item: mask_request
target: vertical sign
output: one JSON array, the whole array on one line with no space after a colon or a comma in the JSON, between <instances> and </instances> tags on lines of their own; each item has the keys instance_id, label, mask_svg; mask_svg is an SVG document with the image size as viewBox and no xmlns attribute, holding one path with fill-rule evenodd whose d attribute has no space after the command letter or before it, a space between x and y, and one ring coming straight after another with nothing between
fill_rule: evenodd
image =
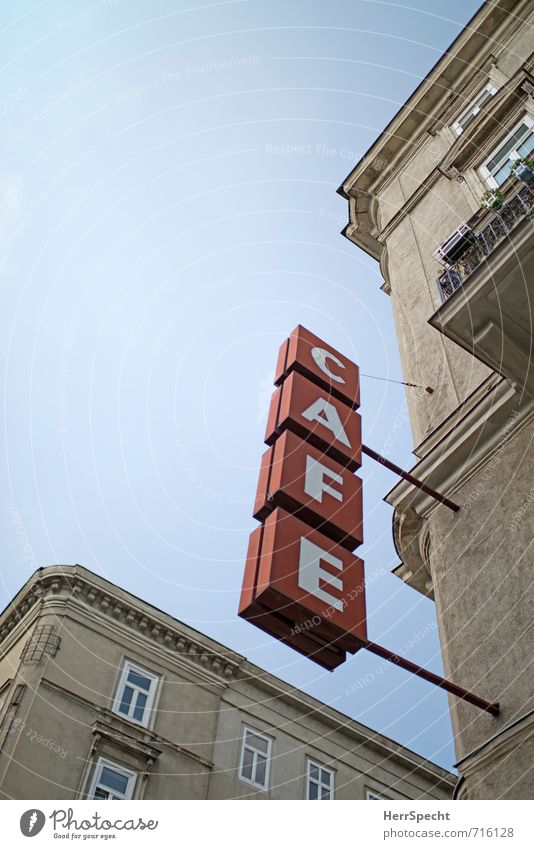
<instances>
[{"instance_id":1,"label":"vertical sign","mask_svg":"<svg viewBox=\"0 0 534 849\"><path fill-rule=\"evenodd\" d=\"M276 390L271 401L265 438L268 449L262 458L259 481L254 507L254 517L262 523L250 537L239 611L239 615L326 668L333 669L361 647L367 636L366 625L363 562L352 553L362 541L362 482L354 473L361 465L361 422L359 414L359 367L300 325L280 348L275 375Z\"/></svg>"}]
</instances>

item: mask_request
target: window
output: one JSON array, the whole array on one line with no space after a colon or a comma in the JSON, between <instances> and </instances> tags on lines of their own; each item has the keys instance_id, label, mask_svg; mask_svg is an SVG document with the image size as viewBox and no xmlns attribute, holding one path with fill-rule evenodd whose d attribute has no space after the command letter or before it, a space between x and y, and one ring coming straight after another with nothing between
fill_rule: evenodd
<instances>
[{"instance_id":1,"label":"window","mask_svg":"<svg viewBox=\"0 0 534 849\"><path fill-rule=\"evenodd\" d=\"M245 781L259 788L266 789L268 785L269 771L269 764L271 753L271 747L272 741L261 733L246 727L244 730L240 769L240 778Z\"/></svg>"},{"instance_id":2,"label":"window","mask_svg":"<svg viewBox=\"0 0 534 849\"><path fill-rule=\"evenodd\" d=\"M534 149L534 120L529 116L525 116L514 129L496 149L480 168L480 174L491 188L495 188L503 184L509 175L513 161L519 158L528 156Z\"/></svg>"},{"instance_id":3,"label":"window","mask_svg":"<svg viewBox=\"0 0 534 849\"><path fill-rule=\"evenodd\" d=\"M456 135L460 135L474 119L481 110L484 105L494 96L497 90L495 86L490 83L488 83L477 96L461 114L452 125L452 127Z\"/></svg>"},{"instance_id":4,"label":"window","mask_svg":"<svg viewBox=\"0 0 534 849\"><path fill-rule=\"evenodd\" d=\"M312 800L329 800L333 799L334 783L334 775L333 771L316 762L308 760L307 787L307 799Z\"/></svg>"},{"instance_id":5,"label":"window","mask_svg":"<svg viewBox=\"0 0 534 849\"><path fill-rule=\"evenodd\" d=\"M366 790L366 797L365 795L366 800L387 800L387 797L383 796L378 793L374 791L368 790Z\"/></svg>"},{"instance_id":6,"label":"window","mask_svg":"<svg viewBox=\"0 0 534 849\"><path fill-rule=\"evenodd\" d=\"M6 680L0 688L0 714L5 703L12 681L12 678Z\"/></svg>"},{"instance_id":7,"label":"window","mask_svg":"<svg viewBox=\"0 0 534 849\"><path fill-rule=\"evenodd\" d=\"M110 800L124 800L132 798L136 779L136 774L110 761L99 758L96 764L90 791L88 795L89 799Z\"/></svg>"},{"instance_id":8,"label":"window","mask_svg":"<svg viewBox=\"0 0 534 849\"><path fill-rule=\"evenodd\" d=\"M147 726L150 718L150 713L153 703L158 682L158 678L154 675L129 662L125 662L113 707L113 711L127 717L132 721Z\"/></svg>"}]
</instances>

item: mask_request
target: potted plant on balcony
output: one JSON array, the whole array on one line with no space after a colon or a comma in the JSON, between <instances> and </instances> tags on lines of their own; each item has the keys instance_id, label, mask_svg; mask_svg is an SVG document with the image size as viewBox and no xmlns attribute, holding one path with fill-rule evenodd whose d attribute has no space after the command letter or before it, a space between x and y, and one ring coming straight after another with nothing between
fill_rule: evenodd
<instances>
[{"instance_id":1,"label":"potted plant on balcony","mask_svg":"<svg viewBox=\"0 0 534 849\"><path fill-rule=\"evenodd\" d=\"M528 184L532 183L534 180L534 160L527 157L522 157L514 161L511 167L511 171L517 179Z\"/></svg>"},{"instance_id":2,"label":"potted plant on balcony","mask_svg":"<svg viewBox=\"0 0 534 849\"><path fill-rule=\"evenodd\" d=\"M494 188L492 189L488 189L483 195L480 201L482 207L493 210L497 210L502 207L504 200L503 193L498 189Z\"/></svg>"},{"instance_id":3,"label":"potted plant on balcony","mask_svg":"<svg viewBox=\"0 0 534 849\"><path fill-rule=\"evenodd\" d=\"M447 240L438 247L434 255L438 261L447 266L450 266L457 262L476 242L476 236L469 225L466 223L460 226L449 236Z\"/></svg>"}]
</instances>

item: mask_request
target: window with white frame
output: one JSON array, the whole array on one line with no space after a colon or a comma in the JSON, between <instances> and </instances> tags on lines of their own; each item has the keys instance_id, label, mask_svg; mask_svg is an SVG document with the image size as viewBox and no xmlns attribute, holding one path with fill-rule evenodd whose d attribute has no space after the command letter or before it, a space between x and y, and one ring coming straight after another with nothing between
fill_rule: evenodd
<instances>
[{"instance_id":1,"label":"window with white frame","mask_svg":"<svg viewBox=\"0 0 534 849\"><path fill-rule=\"evenodd\" d=\"M334 787L334 772L322 765L309 759L307 774L307 800L329 800L333 799Z\"/></svg>"},{"instance_id":2,"label":"window with white frame","mask_svg":"<svg viewBox=\"0 0 534 849\"><path fill-rule=\"evenodd\" d=\"M126 660L122 672L113 706L113 711L141 725L147 726L149 721L159 679L153 674Z\"/></svg>"},{"instance_id":3,"label":"window with white frame","mask_svg":"<svg viewBox=\"0 0 534 849\"><path fill-rule=\"evenodd\" d=\"M520 158L529 156L534 151L534 119L526 114L521 120L484 162L479 171L484 180L490 187L495 188L503 184L510 174L511 167L514 161Z\"/></svg>"},{"instance_id":4,"label":"window with white frame","mask_svg":"<svg viewBox=\"0 0 534 849\"><path fill-rule=\"evenodd\" d=\"M383 796L376 792L367 789L366 792L366 799L369 800L387 800L387 797Z\"/></svg>"},{"instance_id":5,"label":"window with white frame","mask_svg":"<svg viewBox=\"0 0 534 849\"><path fill-rule=\"evenodd\" d=\"M244 727L240 767L240 779L259 788L266 789L268 786L272 740L259 732L248 727Z\"/></svg>"},{"instance_id":6,"label":"window with white frame","mask_svg":"<svg viewBox=\"0 0 534 849\"><path fill-rule=\"evenodd\" d=\"M110 800L123 800L132 799L137 774L103 758L99 758L96 764L90 790L88 796L89 799Z\"/></svg>"},{"instance_id":7,"label":"window with white frame","mask_svg":"<svg viewBox=\"0 0 534 849\"><path fill-rule=\"evenodd\" d=\"M462 112L452 125L452 127L456 135L460 135L474 119L478 114L486 103L495 95L497 89L492 83L487 83L484 87Z\"/></svg>"}]
</instances>

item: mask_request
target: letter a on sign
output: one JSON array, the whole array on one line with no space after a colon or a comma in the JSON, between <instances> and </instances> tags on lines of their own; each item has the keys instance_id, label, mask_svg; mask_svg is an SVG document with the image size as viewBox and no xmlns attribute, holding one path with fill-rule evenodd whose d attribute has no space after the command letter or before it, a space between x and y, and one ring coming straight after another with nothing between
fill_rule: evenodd
<instances>
[{"instance_id":1,"label":"letter a on sign","mask_svg":"<svg viewBox=\"0 0 534 849\"><path fill-rule=\"evenodd\" d=\"M325 399L320 396L312 405L302 412L303 418L311 422L316 421L328 428L336 440L351 448L351 444L349 440L338 413L336 407Z\"/></svg>"}]
</instances>

